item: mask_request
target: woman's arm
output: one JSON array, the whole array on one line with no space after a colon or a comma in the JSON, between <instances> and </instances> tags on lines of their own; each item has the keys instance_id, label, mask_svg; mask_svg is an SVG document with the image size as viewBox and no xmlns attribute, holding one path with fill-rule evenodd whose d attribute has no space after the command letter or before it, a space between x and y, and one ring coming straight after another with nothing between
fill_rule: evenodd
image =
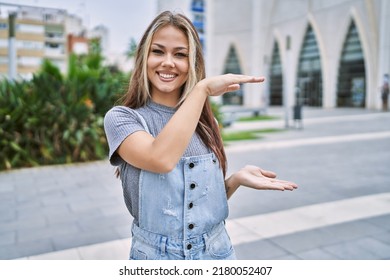
<instances>
[{"instance_id":1,"label":"woman's arm","mask_svg":"<svg viewBox=\"0 0 390 280\"><path fill-rule=\"evenodd\" d=\"M155 138L144 131L139 131L132 134L125 139L119 147L117 152L125 161L138 168L158 173L165 173L172 170L180 159L188 145L199 121L200 115L207 97L220 95L226 92L238 90L241 83L259 83L264 81L264 77L257 77L241 75L228 74L204 79L197 84L189 95L167 124Z\"/></svg>"},{"instance_id":2,"label":"woman's arm","mask_svg":"<svg viewBox=\"0 0 390 280\"><path fill-rule=\"evenodd\" d=\"M281 191L288 190L292 191L298 187L295 183L283 180L276 179L276 174L271 171L264 170L256 166L248 165L232 175L229 178L225 180L225 186L228 200L233 194L241 185L255 189L262 190L279 190Z\"/></svg>"}]
</instances>

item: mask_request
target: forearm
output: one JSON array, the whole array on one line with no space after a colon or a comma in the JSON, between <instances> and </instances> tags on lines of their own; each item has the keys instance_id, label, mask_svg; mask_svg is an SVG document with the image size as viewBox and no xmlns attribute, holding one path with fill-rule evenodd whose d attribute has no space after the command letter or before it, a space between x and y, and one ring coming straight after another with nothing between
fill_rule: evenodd
<instances>
[{"instance_id":1,"label":"forearm","mask_svg":"<svg viewBox=\"0 0 390 280\"><path fill-rule=\"evenodd\" d=\"M205 102L208 96L205 90L201 86L196 86L183 103L166 125L155 139L152 146L152 150L157 158L167 161L169 165L175 166L183 154L189 143L195 131Z\"/></svg>"},{"instance_id":2,"label":"forearm","mask_svg":"<svg viewBox=\"0 0 390 280\"><path fill-rule=\"evenodd\" d=\"M230 176L230 177L225 180L225 187L227 198L228 199L233 195L238 188L239 188L240 184L237 174L238 173L235 173Z\"/></svg>"}]
</instances>

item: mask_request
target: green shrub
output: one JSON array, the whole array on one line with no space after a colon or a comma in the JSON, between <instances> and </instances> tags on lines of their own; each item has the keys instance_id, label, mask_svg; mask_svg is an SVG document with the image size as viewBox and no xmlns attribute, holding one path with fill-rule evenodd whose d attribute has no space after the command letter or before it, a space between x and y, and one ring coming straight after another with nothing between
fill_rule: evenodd
<instances>
[{"instance_id":1,"label":"green shrub","mask_svg":"<svg viewBox=\"0 0 390 280\"><path fill-rule=\"evenodd\" d=\"M77 69L67 77L63 77L57 67L45 60L40 70L31 81L11 81L4 80L0 82L0 170L41 165L88 161L104 158L107 154L107 145L103 127L103 119L105 112L111 108L122 93L128 80L127 76L122 73L111 73L108 67L102 67L95 57L71 57L70 69Z\"/></svg>"}]
</instances>

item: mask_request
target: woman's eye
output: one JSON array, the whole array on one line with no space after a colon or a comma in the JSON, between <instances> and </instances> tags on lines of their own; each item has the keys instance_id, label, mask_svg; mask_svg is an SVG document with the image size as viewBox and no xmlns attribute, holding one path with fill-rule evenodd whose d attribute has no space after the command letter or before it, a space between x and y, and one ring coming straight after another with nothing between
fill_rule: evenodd
<instances>
[{"instance_id":1,"label":"woman's eye","mask_svg":"<svg viewBox=\"0 0 390 280\"><path fill-rule=\"evenodd\" d=\"M151 51L153 52L152 53L160 55L164 53L163 52L162 50L155 49Z\"/></svg>"},{"instance_id":2,"label":"woman's eye","mask_svg":"<svg viewBox=\"0 0 390 280\"><path fill-rule=\"evenodd\" d=\"M176 56L180 58L185 58L189 56L185 53L176 53Z\"/></svg>"}]
</instances>

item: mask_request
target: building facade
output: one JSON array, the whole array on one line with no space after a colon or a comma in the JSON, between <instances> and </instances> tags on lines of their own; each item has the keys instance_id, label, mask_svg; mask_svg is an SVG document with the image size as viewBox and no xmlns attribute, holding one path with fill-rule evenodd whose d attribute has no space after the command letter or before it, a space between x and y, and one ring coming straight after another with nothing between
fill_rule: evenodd
<instances>
[{"instance_id":1,"label":"building facade","mask_svg":"<svg viewBox=\"0 0 390 280\"><path fill-rule=\"evenodd\" d=\"M239 73L266 76L266 82L262 85L244 85L240 91L224 95L220 101L225 105L237 105L249 107L284 106L290 107L296 104L318 107L360 107L372 109L381 109L381 97L380 88L386 73L390 73L390 0L332 0L328 1L310 0L227 0L179 1L157 0L164 9L177 10L192 16L192 7L195 2L203 2L204 40L208 76L226 73Z\"/></svg>"},{"instance_id":2,"label":"building facade","mask_svg":"<svg viewBox=\"0 0 390 280\"><path fill-rule=\"evenodd\" d=\"M66 36L65 27L66 11L61 9L42 8L27 6L18 6L6 4L0 4L1 14L0 22L1 26L0 33L0 75L8 78L9 68L14 63L16 67L16 78L31 78L33 73L39 69L43 59L48 58L64 72L66 69ZM16 54L14 58L10 57L9 52L13 50L10 48L9 27L10 23L9 16L10 12L15 15L14 28L15 33L14 35L15 43L13 47Z\"/></svg>"},{"instance_id":3,"label":"building facade","mask_svg":"<svg viewBox=\"0 0 390 280\"><path fill-rule=\"evenodd\" d=\"M67 69L69 54L73 52L80 54L88 52L88 40L97 35L102 43L106 44L102 47L106 48L108 32L103 26L96 28L90 35L84 26L81 19L74 15L68 14L67 10L42 7L29 6L0 3L0 78L10 78L10 74L15 79L30 79L35 72L39 70L41 64L44 59L48 59L59 68L62 73L66 73ZM10 14L14 14L15 18L14 23L14 35L10 39ZM11 74L10 69L15 68L15 74Z\"/></svg>"}]
</instances>

